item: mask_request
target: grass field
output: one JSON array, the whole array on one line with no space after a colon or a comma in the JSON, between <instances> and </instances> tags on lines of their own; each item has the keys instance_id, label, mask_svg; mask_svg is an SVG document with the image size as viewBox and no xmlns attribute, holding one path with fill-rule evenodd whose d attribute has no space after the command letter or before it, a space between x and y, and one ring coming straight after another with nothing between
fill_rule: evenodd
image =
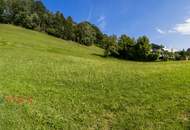
<instances>
[{"instance_id":1,"label":"grass field","mask_svg":"<svg viewBox=\"0 0 190 130\"><path fill-rule=\"evenodd\" d=\"M124 61L110 58L102 58L103 50L96 47L85 47L72 42L65 41L40 33L9 25L0 25L0 129L5 130L36 130L108 130L190 130L190 62L162 62L148 63ZM29 103L28 99L31 99Z\"/></svg>"}]
</instances>

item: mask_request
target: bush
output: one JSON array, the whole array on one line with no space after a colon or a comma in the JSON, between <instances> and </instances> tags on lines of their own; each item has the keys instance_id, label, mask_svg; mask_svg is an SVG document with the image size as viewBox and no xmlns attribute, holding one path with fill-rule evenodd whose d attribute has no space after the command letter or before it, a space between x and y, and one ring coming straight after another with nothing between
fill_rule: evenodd
<instances>
[{"instance_id":1,"label":"bush","mask_svg":"<svg viewBox=\"0 0 190 130\"><path fill-rule=\"evenodd\" d=\"M159 59L160 54L157 52L152 52L152 53L148 55L148 59L146 60L151 61L155 61Z\"/></svg>"}]
</instances>

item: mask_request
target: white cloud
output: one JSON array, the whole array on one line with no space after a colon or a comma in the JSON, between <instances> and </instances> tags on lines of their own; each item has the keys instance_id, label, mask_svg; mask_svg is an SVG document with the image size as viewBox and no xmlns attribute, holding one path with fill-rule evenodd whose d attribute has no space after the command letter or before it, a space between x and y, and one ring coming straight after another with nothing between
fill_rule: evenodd
<instances>
[{"instance_id":1,"label":"white cloud","mask_svg":"<svg viewBox=\"0 0 190 130\"><path fill-rule=\"evenodd\" d=\"M156 31L161 34L165 34L167 33L159 28L156 28Z\"/></svg>"},{"instance_id":2,"label":"white cloud","mask_svg":"<svg viewBox=\"0 0 190 130\"><path fill-rule=\"evenodd\" d=\"M188 19L184 21L184 23L178 24L172 29L178 33L182 34L183 35L190 35L190 18L188 18Z\"/></svg>"},{"instance_id":3,"label":"white cloud","mask_svg":"<svg viewBox=\"0 0 190 130\"><path fill-rule=\"evenodd\" d=\"M104 17L103 15L99 17L97 21L99 27L103 30L105 30L106 24L107 26L105 15Z\"/></svg>"},{"instance_id":4,"label":"white cloud","mask_svg":"<svg viewBox=\"0 0 190 130\"><path fill-rule=\"evenodd\" d=\"M183 35L190 35L190 18L186 19L183 23L177 24L171 29L167 30L163 30L159 28L156 28L156 31L161 34L172 34L177 33Z\"/></svg>"}]
</instances>

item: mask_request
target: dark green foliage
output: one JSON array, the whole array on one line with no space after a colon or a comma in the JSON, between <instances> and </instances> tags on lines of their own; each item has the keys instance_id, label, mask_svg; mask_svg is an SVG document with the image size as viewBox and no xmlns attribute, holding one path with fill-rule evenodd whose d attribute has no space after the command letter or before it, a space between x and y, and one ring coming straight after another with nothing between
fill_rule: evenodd
<instances>
[{"instance_id":1,"label":"dark green foliage","mask_svg":"<svg viewBox=\"0 0 190 130\"><path fill-rule=\"evenodd\" d=\"M184 49L181 51L179 51L175 53L175 59L178 60L189 60L190 55L189 50L185 51Z\"/></svg>"},{"instance_id":2,"label":"dark green foliage","mask_svg":"<svg viewBox=\"0 0 190 130\"><path fill-rule=\"evenodd\" d=\"M40 19L38 15L35 13L32 14L27 16L26 17L24 23L25 21L25 27L31 29L37 29L40 23Z\"/></svg>"},{"instance_id":3,"label":"dark green foliage","mask_svg":"<svg viewBox=\"0 0 190 130\"><path fill-rule=\"evenodd\" d=\"M81 22L83 23L79 23L77 27L77 34L76 32L77 41L81 44L89 46L93 44L94 42L95 44L96 38L96 33L94 29L88 22Z\"/></svg>"},{"instance_id":4,"label":"dark green foliage","mask_svg":"<svg viewBox=\"0 0 190 130\"><path fill-rule=\"evenodd\" d=\"M148 38L145 36L139 37L137 40L137 42L134 38L130 38L130 37L126 35L122 35L117 41L117 37L115 36L110 36L105 35L103 41L105 52L105 56L112 56L124 59L142 61L153 61L158 60L159 56L160 56L160 52L158 51L152 51L151 45Z\"/></svg>"},{"instance_id":5,"label":"dark green foliage","mask_svg":"<svg viewBox=\"0 0 190 130\"><path fill-rule=\"evenodd\" d=\"M187 49L187 54L190 54L190 48Z\"/></svg>"},{"instance_id":6,"label":"dark green foliage","mask_svg":"<svg viewBox=\"0 0 190 130\"><path fill-rule=\"evenodd\" d=\"M0 0L0 14L4 13L3 12L4 6L4 0Z\"/></svg>"},{"instance_id":7,"label":"dark green foliage","mask_svg":"<svg viewBox=\"0 0 190 130\"><path fill-rule=\"evenodd\" d=\"M176 56L175 58L175 53L166 51L162 51L161 56L162 54L161 59L162 60L164 61L175 60Z\"/></svg>"},{"instance_id":8,"label":"dark green foliage","mask_svg":"<svg viewBox=\"0 0 190 130\"><path fill-rule=\"evenodd\" d=\"M146 36L141 36L143 37L139 37L137 40L137 44L134 46L136 54L135 52L135 59L140 60L144 60L148 59L148 57L151 52L151 46L149 40Z\"/></svg>"},{"instance_id":9,"label":"dark green foliage","mask_svg":"<svg viewBox=\"0 0 190 130\"><path fill-rule=\"evenodd\" d=\"M135 39L133 39L127 36L128 35L123 35L119 38L118 43L119 48L118 46L119 50L118 51L121 57L125 59L133 59L133 55L132 54L134 50L133 51L133 46L134 46L136 42Z\"/></svg>"},{"instance_id":10,"label":"dark green foliage","mask_svg":"<svg viewBox=\"0 0 190 130\"><path fill-rule=\"evenodd\" d=\"M95 25L91 25L92 27L95 31L96 35L96 39L95 43L99 46L102 47L103 43L103 41L104 35L99 28Z\"/></svg>"},{"instance_id":11,"label":"dark green foliage","mask_svg":"<svg viewBox=\"0 0 190 130\"><path fill-rule=\"evenodd\" d=\"M155 61L159 59L160 53L158 52L151 52L148 56L147 61Z\"/></svg>"},{"instance_id":12,"label":"dark green foliage","mask_svg":"<svg viewBox=\"0 0 190 130\"><path fill-rule=\"evenodd\" d=\"M57 37L62 38L64 38L64 26L61 26L64 24L65 20L65 19L62 13L58 12L56 12L52 20L52 27L50 27L54 29L54 30L52 34Z\"/></svg>"},{"instance_id":13,"label":"dark green foliage","mask_svg":"<svg viewBox=\"0 0 190 130\"><path fill-rule=\"evenodd\" d=\"M186 52L184 49L178 53L181 55L181 57L185 58L186 56Z\"/></svg>"},{"instance_id":14,"label":"dark green foliage","mask_svg":"<svg viewBox=\"0 0 190 130\"><path fill-rule=\"evenodd\" d=\"M3 17L5 8L5 4L4 0L0 0L0 22L1 22L5 21L3 20L4 18Z\"/></svg>"},{"instance_id":15,"label":"dark green foliage","mask_svg":"<svg viewBox=\"0 0 190 130\"><path fill-rule=\"evenodd\" d=\"M116 43L117 39L117 37L115 35L111 36L109 36L105 35L103 41L105 51L104 54L105 57L110 56L115 56L115 57L119 56L118 49L118 47Z\"/></svg>"},{"instance_id":16,"label":"dark green foliage","mask_svg":"<svg viewBox=\"0 0 190 130\"><path fill-rule=\"evenodd\" d=\"M47 10L45 6L43 4L41 0L36 0L35 2L34 0L33 8L33 12L36 12L38 15L43 16L44 13L48 11Z\"/></svg>"},{"instance_id":17,"label":"dark green foliage","mask_svg":"<svg viewBox=\"0 0 190 130\"><path fill-rule=\"evenodd\" d=\"M181 55L179 53L175 53L175 60L181 60Z\"/></svg>"},{"instance_id":18,"label":"dark green foliage","mask_svg":"<svg viewBox=\"0 0 190 130\"><path fill-rule=\"evenodd\" d=\"M64 36L63 38L67 40L77 41L76 40L76 33L75 35L76 29L76 25L73 20L71 16L70 16L65 20L64 33L63 32Z\"/></svg>"}]
</instances>

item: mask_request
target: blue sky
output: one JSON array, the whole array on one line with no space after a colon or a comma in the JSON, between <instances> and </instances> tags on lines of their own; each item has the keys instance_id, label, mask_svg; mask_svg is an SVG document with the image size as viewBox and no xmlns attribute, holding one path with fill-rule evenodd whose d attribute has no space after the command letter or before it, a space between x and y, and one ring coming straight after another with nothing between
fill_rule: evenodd
<instances>
[{"instance_id":1,"label":"blue sky","mask_svg":"<svg viewBox=\"0 0 190 130\"><path fill-rule=\"evenodd\" d=\"M185 48L190 48L190 0L43 0L44 3L49 10L53 11L59 11L63 12L64 16L72 16L76 22L86 21L87 20L95 24L100 27L103 32L109 34L115 34L117 35L126 34L132 37L137 37L142 35L146 35L150 37L151 41L159 44L163 44L170 48L180 49Z\"/></svg>"}]
</instances>

